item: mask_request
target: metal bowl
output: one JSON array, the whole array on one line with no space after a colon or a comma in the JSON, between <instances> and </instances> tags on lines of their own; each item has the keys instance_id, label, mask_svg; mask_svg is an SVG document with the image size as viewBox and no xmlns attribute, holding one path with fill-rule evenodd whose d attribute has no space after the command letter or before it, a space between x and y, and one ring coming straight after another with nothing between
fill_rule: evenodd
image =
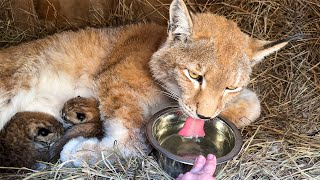
<instances>
[{"instance_id":1,"label":"metal bowl","mask_svg":"<svg viewBox=\"0 0 320 180\"><path fill-rule=\"evenodd\" d=\"M196 157L201 154L205 156L210 153L215 155L217 158L217 162L218 166L216 172L219 171L224 163L236 156L240 151L242 144L242 137L237 127L225 119L219 117L206 121L204 126L204 130L206 134L204 138L184 138L178 135L179 131L183 126L187 117L179 107L171 107L160 111L151 118L147 125L147 136L150 142L155 149L155 154L159 164L170 176L175 177L181 173L184 173L190 170Z\"/></svg>"}]
</instances>

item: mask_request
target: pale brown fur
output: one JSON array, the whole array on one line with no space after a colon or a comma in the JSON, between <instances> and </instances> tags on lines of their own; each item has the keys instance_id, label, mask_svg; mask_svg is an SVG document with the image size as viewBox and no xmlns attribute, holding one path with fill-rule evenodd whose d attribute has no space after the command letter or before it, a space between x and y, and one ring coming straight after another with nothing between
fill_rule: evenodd
<instances>
[{"instance_id":1,"label":"pale brown fur","mask_svg":"<svg viewBox=\"0 0 320 180\"><path fill-rule=\"evenodd\" d=\"M252 66L271 53L276 51L286 45L287 41L281 41L274 43L254 39L241 32L235 23L223 17L207 13L190 16L185 5L182 0L174 0L170 7L170 23L168 29L155 24L144 24L132 25L111 29L88 29L75 32L66 32L51 36L45 39L2 50L0 54L0 121L3 126L11 115L17 111L26 110L39 110L53 114L58 118L59 113L54 109L60 109L65 101L77 95L96 97L100 103L99 109L106 133L101 142L93 138L88 140L78 139L73 139L66 145L62 154L62 160L72 159L96 161L101 151L110 153L116 139L119 143L119 148L124 155L136 154L135 144L143 145L142 138L137 133L151 114L163 107L171 100L164 95L168 95L177 101L186 114L195 118L212 118L220 114L226 117L240 127L255 120L260 115L260 104L255 93L247 89ZM74 161L74 165L81 165L81 161ZM191 78L191 74L195 74L197 79Z\"/></svg>"},{"instance_id":2,"label":"pale brown fur","mask_svg":"<svg viewBox=\"0 0 320 180\"><path fill-rule=\"evenodd\" d=\"M10 122L8 123L0 133L0 166L5 167L23 167L34 168L37 161L49 161L52 157L50 156L50 152L53 145L63 134L63 126L52 116L44 113L38 112L19 112L11 118Z\"/></svg>"}]
</instances>

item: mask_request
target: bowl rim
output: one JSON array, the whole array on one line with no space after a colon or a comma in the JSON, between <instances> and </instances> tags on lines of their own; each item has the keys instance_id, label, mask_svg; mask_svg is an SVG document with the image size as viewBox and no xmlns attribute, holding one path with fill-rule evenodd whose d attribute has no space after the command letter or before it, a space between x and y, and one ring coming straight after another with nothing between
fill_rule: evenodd
<instances>
[{"instance_id":1,"label":"bowl rim","mask_svg":"<svg viewBox=\"0 0 320 180\"><path fill-rule=\"evenodd\" d=\"M154 114L148 121L146 130L147 132L147 137L152 146L159 152L163 154L167 157L174 160L184 164L193 165L193 161L184 159L183 158L168 151L162 147L154 137L152 131L155 124L155 123L159 117L166 113L171 112L175 112L179 110L183 111L180 107L176 106L177 107L169 107L161 110ZM227 120L226 118L219 116L216 117L220 119L229 126L230 126L233 131L235 135L235 145L229 153L222 157L218 158L217 159L217 164L221 164L224 163L238 155L241 150L243 143L243 139L238 128L232 123Z\"/></svg>"}]
</instances>

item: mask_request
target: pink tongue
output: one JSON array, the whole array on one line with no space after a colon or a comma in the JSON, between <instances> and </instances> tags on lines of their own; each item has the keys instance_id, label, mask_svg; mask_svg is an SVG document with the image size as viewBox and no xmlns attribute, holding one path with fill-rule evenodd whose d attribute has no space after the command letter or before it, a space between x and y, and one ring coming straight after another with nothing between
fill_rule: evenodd
<instances>
[{"instance_id":1,"label":"pink tongue","mask_svg":"<svg viewBox=\"0 0 320 180\"><path fill-rule=\"evenodd\" d=\"M190 117L188 117L184 125L181 130L180 130L178 134L183 137L191 137L189 138L196 137L203 137L205 136L204 127L204 121L200 119L194 119Z\"/></svg>"}]
</instances>

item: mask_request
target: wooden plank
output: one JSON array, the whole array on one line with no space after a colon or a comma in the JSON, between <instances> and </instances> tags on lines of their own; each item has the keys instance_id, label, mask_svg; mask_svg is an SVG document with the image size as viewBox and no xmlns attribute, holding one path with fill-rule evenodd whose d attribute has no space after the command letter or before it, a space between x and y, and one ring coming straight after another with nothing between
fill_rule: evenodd
<instances>
[{"instance_id":1,"label":"wooden plank","mask_svg":"<svg viewBox=\"0 0 320 180\"><path fill-rule=\"evenodd\" d=\"M38 29L38 23L37 15L34 8L33 0L13 0L11 1L10 2L10 6L13 19L14 23L16 27L25 30L29 30L33 33L35 33Z\"/></svg>"}]
</instances>

